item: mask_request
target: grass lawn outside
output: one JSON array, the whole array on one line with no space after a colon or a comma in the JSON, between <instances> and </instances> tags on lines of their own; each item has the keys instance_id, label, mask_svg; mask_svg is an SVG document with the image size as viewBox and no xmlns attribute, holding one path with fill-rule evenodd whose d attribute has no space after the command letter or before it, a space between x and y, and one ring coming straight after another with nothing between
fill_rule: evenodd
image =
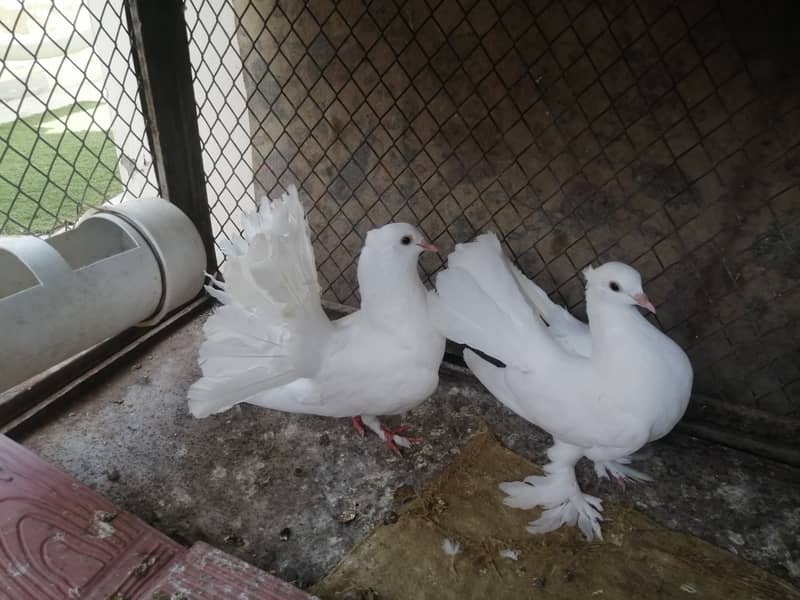
<instances>
[{"instance_id":1,"label":"grass lawn outside","mask_svg":"<svg viewBox=\"0 0 800 600\"><path fill-rule=\"evenodd\" d=\"M88 207L97 205L120 193L123 189L117 166L117 153L110 132L101 129L89 118L98 110L99 104L94 102L84 102L0 125L0 234L17 234L21 233L46 234L61 226L74 222Z\"/></svg>"}]
</instances>

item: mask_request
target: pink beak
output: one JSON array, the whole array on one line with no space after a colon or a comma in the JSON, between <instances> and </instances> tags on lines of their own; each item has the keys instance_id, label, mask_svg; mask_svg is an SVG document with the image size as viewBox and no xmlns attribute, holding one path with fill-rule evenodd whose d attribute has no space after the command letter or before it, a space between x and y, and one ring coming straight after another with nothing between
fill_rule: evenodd
<instances>
[{"instance_id":1,"label":"pink beak","mask_svg":"<svg viewBox=\"0 0 800 600\"><path fill-rule=\"evenodd\" d=\"M439 252L439 251L438 247L425 240L421 241L417 245L423 249L423 251Z\"/></svg>"},{"instance_id":2,"label":"pink beak","mask_svg":"<svg viewBox=\"0 0 800 600\"><path fill-rule=\"evenodd\" d=\"M634 294L632 296L636 304L654 314L656 314L656 309L650 301L646 294L642 293Z\"/></svg>"}]
</instances>

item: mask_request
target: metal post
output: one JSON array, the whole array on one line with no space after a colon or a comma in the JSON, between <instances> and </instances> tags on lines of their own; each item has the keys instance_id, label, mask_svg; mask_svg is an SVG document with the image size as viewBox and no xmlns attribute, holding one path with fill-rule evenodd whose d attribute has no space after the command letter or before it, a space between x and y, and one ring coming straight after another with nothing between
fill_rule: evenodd
<instances>
[{"instance_id":1,"label":"metal post","mask_svg":"<svg viewBox=\"0 0 800 600\"><path fill-rule=\"evenodd\" d=\"M217 268L197 118L197 111L193 88L186 23L184 16L184 3L180 0L126 0L125 4L132 44L134 62L139 81L149 140L152 148L161 195L182 209L196 226L203 240L207 258L207 272L215 273Z\"/></svg>"}]
</instances>

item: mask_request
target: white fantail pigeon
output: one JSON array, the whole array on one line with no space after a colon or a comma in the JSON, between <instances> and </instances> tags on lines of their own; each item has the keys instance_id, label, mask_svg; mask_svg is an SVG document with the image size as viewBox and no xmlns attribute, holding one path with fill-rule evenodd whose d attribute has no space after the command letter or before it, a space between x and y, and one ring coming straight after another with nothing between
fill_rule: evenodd
<instances>
[{"instance_id":1,"label":"white fantail pigeon","mask_svg":"<svg viewBox=\"0 0 800 600\"><path fill-rule=\"evenodd\" d=\"M436 250L414 226L396 222L368 232L359 260L357 274L361 298L361 310L331 322L322 309L314 257L308 228L295 186L278 201L263 200L259 210L243 216L244 237L233 240L225 246L224 282L215 280L206 289L223 304L206 322L199 355L202 377L188 390L190 413L199 418L226 410L241 402L281 411L336 417L350 417L361 435L365 426L377 434L397 454L400 446L408 447L412 438L400 435L405 429L391 430L380 423L377 416L405 412L425 400L436 388L446 340L429 322L425 290L416 267L421 252Z\"/></svg>"},{"instance_id":2,"label":"white fantail pigeon","mask_svg":"<svg viewBox=\"0 0 800 600\"><path fill-rule=\"evenodd\" d=\"M448 260L448 268L437 275L435 292L428 298L432 320L446 336L501 361L506 367L498 367L467 348L463 356L469 368L501 403L554 436L544 476L530 476L522 482L503 483L500 487L506 493L505 504L518 508L544 507L542 515L527 528L532 533L545 533L566 524L578 526L587 539L601 538L601 500L580 491L573 466L584 456L593 461L598 475L645 480L650 478L628 467L630 455L649 442L665 436L684 414L691 392L693 374L689 359L681 348L640 314L637 306L656 312L642 289L640 273L625 264L613 262L585 270L588 326L569 314L507 260L495 235L486 233L470 243L458 245Z\"/></svg>"}]
</instances>

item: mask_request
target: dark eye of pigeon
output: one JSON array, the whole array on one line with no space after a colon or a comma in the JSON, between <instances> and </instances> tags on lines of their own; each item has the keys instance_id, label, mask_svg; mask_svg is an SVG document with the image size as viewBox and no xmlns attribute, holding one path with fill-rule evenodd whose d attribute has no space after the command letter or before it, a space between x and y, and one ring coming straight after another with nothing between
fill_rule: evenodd
<instances>
[{"instance_id":1,"label":"dark eye of pigeon","mask_svg":"<svg viewBox=\"0 0 800 600\"><path fill-rule=\"evenodd\" d=\"M401 239L401 243L404 245L409 245L411 242L412 241L411 236L406 235Z\"/></svg>"},{"instance_id":2,"label":"dark eye of pigeon","mask_svg":"<svg viewBox=\"0 0 800 600\"><path fill-rule=\"evenodd\" d=\"M619 292L620 290L620 285L616 282L612 281L609 285L610 289L615 292Z\"/></svg>"}]
</instances>

